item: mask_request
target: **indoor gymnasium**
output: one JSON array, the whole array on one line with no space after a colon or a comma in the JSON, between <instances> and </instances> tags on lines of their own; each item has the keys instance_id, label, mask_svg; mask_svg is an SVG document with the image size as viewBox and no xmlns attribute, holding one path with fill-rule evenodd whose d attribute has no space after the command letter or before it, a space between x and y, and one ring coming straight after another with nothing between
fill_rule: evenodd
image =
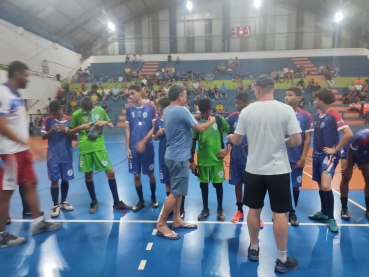
<instances>
[{"instance_id":1,"label":"indoor gymnasium","mask_svg":"<svg viewBox=\"0 0 369 277\"><path fill-rule=\"evenodd\" d=\"M167 276L179 277L296 276L369 276L369 2L365 0L191 0L0 0L0 277L61 277L102 276L152 277Z\"/></svg>"}]
</instances>

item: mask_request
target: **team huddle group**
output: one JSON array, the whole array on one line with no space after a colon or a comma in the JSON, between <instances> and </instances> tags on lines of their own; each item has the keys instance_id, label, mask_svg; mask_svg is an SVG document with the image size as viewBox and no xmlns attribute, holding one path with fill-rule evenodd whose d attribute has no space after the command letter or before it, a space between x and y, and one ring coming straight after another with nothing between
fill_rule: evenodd
<instances>
[{"instance_id":1,"label":"team huddle group","mask_svg":"<svg viewBox=\"0 0 369 277\"><path fill-rule=\"evenodd\" d=\"M149 176L152 206L156 209L159 205L156 195L156 180L154 172L155 157L153 140L159 141L159 154L160 182L166 185L167 196L171 193L174 170L169 170L165 155L167 145L165 119L158 115L155 106L143 102L141 86L133 85L129 87L130 98L134 105L126 109L126 148L129 172L134 175L134 182L138 197L138 203L133 207L126 204L119 197L114 171L105 147L103 127L114 128L104 109L94 106L90 97L84 97L81 101L81 108L73 113L72 117L63 114L62 105L57 101L52 101L49 106L51 115L44 119L42 127L42 139L48 140L47 166L51 187L51 194L54 205L51 212L51 217L57 217L62 209L69 211L75 209L66 201L70 182L74 177L72 141L79 135L79 171L85 173L86 186L91 198L89 213L96 213L99 205L95 191L93 179L93 170L105 171L114 202L113 210L132 210L136 212L145 207L141 177L141 173ZM321 203L320 211L308 217L311 219L328 221L330 230L335 233L339 231L334 215L334 200L331 184L339 159L342 166L341 197L342 206L341 215L342 219L349 219L350 215L347 206L349 184L355 163L361 171L365 180L365 198L366 208L365 217L369 220L369 129L361 130L354 135L337 111L330 108L336 97L330 90L320 90L315 95L314 107L319 111L313 123L311 115L298 107L302 94L301 89L293 87L286 91L284 102L294 110L301 130L302 142L299 146L286 147L291 169L291 182L294 207L289 211L288 218L291 225L298 226L299 222L295 211L298 202L304 167L312 136L314 131L313 152L313 180L318 183ZM12 193L19 184L22 199L24 215L33 215L32 234L58 230L62 224L46 222L40 210L36 190L37 179L32 166L32 160L27 143L28 135L26 120L26 112L17 89L25 88L28 78L28 68L24 63L14 62L9 68L9 81L0 87L1 98L0 107L0 158L2 162L0 169L0 247L16 246L24 242L26 238L13 236L5 231L5 223L10 224L9 211L9 204ZM243 185L246 177L245 169L248 158L248 144L246 136L239 145L232 144L232 139L225 145L223 141L223 133L230 134L235 133L241 111L248 106L249 101L247 93L240 93L234 98L237 111L226 118L217 115L212 116L213 110L210 99L201 99L198 103L200 113L195 117L198 123L209 123L206 129L192 132L192 156L187 165L198 178L204 207L197 217L200 222L210 216L208 203L209 181L216 190L217 206L216 216L218 221L225 221L223 207L224 157L230 153L230 174L229 183L235 187L235 197L237 210L231 221L235 223L244 218L243 205ZM158 113L162 115L171 102L167 96L158 100ZM185 193L175 194L182 196L180 208L180 218L185 216ZM196 228L195 224L182 222L181 228ZM173 240L178 238L174 232L166 237ZM175 85L170 90L176 90L179 85ZM261 219L259 227L264 227ZM340 132L344 133L340 140Z\"/></svg>"}]
</instances>

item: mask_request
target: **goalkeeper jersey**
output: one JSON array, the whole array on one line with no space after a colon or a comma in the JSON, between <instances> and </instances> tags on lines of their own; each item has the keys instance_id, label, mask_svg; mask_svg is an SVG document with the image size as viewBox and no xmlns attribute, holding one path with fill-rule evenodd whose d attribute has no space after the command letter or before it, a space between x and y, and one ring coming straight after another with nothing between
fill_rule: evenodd
<instances>
[{"instance_id":1,"label":"goalkeeper jersey","mask_svg":"<svg viewBox=\"0 0 369 277\"><path fill-rule=\"evenodd\" d=\"M72 119L70 124L70 128L75 128L80 126L86 123L89 123L97 121L106 121L110 124L110 119L104 110L100 107L94 107L91 113L87 113L80 109L76 111L72 114ZM89 131L84 130L79 133L79 142L80 154L84 154L99 151L105 151L104 133L99 134L96 140L89 140L87 136Z\"/></svg>"}]
</instances>

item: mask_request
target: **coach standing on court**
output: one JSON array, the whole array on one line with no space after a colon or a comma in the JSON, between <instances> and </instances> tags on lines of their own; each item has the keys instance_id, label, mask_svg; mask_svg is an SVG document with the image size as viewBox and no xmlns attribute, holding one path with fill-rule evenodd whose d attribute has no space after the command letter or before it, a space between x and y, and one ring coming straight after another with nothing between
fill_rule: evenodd
<instances>
[{"instance_id":1,"label":"coach standing on court","mask_svg":"<svg viewBox=\"0 0 369 277\"><path fill-rule=\"evenodd\" d=\"M189 224L183 221L180 215L180 208L182 200L182 196L186 196L188 191L189 169L191 155L192 139L192 128L198 132L202 132L209 128L216 121L212 115L206 123L199 124L184 106L187 101L187 92L184 86L178 85L173 85L168 93L170 104L164 111L163 118L167 142L165 156L165 161L170 173L171 191L164 204L163 212L157 225L157 235L165 238L175 240L181 237L169 228L167 224L168 215L174 210L173 228L184 228L193 229L197 227L195 224ZM191 169L194 171L195 164L191 162Z\"/></svg>"},{"instance_id":2,"label":"coach standing on court","mask_svg":"<svg viewBox=\"0 0 369 277\"><path fill-rule=\"evenodd\" d=\"M268 75L261 75L255 83L254 92L257 102L242 110L235 132L227 137L228 141L233 144L239 145L246 134L248 141L248 157L246 168L244 199L244 204L249 207L247 222L251 241L248 251L248 258L252 261L259 261L259 252L258 237L260 226L260 214L263 207L266 191L269 195L271 208L273 212L273 229L278 251L275 270L282 273L298 268L298 260L287 257L288 224L286 213L290 211L292 207L290 187L290 168L286 146L291 147L300 145L302 141L300 128L294 112L292 108L275 100L273 96L274 88L274 79ZM287 133L289 138L285 139Z\"/></svg>"}]
</instances>

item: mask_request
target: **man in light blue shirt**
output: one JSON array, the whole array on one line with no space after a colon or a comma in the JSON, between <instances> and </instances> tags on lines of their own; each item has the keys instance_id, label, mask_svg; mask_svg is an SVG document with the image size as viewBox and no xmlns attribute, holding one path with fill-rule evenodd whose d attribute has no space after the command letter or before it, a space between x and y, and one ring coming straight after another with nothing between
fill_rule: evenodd
<instances>
[{"instance_id":1,"label":"man in light blue shirt","mask_svg":"<svg viewBox=\"0 0 369 277\"><path fill-rule=\"evenodd\" d=\"M166 222L171 211L174 211L173 228L188 228L193 229L198 227L194 224L190 224L182 220L180 216L180 208L183 196L187 195L188 190L189 168L194 172L195 168L195 164L191 158L192 136L192 128L198 132L203 132L211 126L215 121L215 117L209 117L209 121L199 124L196 120L184 106L187 101L187 92L185 87L180 85L173 85L170 89L168 95L171 104L164 110L163 119L165 129L165 133L167 141L165 157L165 162L170 172L171 186L171 191L165 202L162 214L159 221L156 226L157 231L157 235L168 239L175 240L181 238L178 234L169 229Z\"/></svg>"},{"instance_id":2,"label":"man in light blue shirt","mask_svg":"<svg viewBox=\"0 0 369 277\"><path fill-rule=\"evenodd\" d=\"M223 99L227 99L227 88L223 82L221 89L220 87L220 91L221 93L220 97L221 99L225 98Z\"/></svg>"}]
</instances>

